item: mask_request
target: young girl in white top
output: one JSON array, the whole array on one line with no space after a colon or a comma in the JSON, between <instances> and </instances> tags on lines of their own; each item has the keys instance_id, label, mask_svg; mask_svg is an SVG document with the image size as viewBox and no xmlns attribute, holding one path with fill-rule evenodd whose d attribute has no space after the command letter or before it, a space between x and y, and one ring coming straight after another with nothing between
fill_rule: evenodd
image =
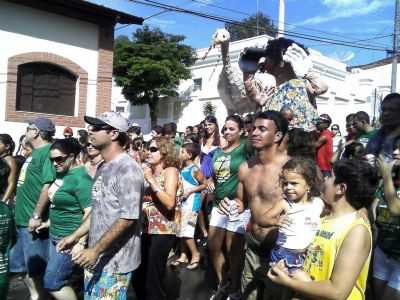
<instances>
[{"instance_id":1,"label":"young girl in white top","mask_svg":"<svg viewBox=\"0 0 400 300\"><path fill-rule=\"evenodd\" d=\"M275 204L271 210L266 214L266 218L270 219L270 224L279 226L278 238L275 247L271 250L270 263L276 263L283 260L290 273L302 268L304 261L307 248L313 240L315 235L319 228L321 214L324 206L323 202L320 198L320 189L322 185L322 176L313 160L301 158L293 158L286 163L282 168L281 183L283 194L283 199Z\"/></svg>"}]
</instances>

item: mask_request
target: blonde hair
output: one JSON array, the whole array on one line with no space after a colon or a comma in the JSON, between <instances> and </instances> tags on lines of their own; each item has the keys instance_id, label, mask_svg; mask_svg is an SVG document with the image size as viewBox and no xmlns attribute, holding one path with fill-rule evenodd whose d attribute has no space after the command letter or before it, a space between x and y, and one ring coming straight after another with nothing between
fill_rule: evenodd
<instances>
[{"instance_id":1,"label":"blonde hair","mask_svg":"<svg viewBox=\"0 0 400 300\"><path fill-rule=\"evenodd\" d=\"M163 137L156 137L152 139L154 140L156 144L161 155L163 163L164 163L164 168L173 167L178 168L179 164L179 161L178 152L175 145L169 138Z\"/></svg>"}]
</instances>

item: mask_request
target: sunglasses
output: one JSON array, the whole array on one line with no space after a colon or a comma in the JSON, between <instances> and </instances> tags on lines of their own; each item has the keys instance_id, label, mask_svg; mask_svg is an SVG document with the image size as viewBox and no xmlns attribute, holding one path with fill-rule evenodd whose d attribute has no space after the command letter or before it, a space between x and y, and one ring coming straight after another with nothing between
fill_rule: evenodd
<instances>
[{"instance_id":1,"label":"sunglasses","mask_svg":"<svg viewBox=\"0 0 400 300\"><path fill-rule=\"evenodd\" d=\"M93 125L92 125L90 129L93 132L97 132L103 130L114 130L114 128L110 126L106 125L101 126Z\"/></svg>"},{"instance_id":2,"label":"sunglasses","mask_svg":"<svg viewBox=\"0 0 400 300\"><path fill-rule=\"evenodd\" d=\"M34 126L28 126L26 130L28 131L31 130L38 130L38 128Z\"/></svg>"},{"instance_id":3,"label":"sunglasses","mask_svg":"<svg viewBox=\"0 0 400 300\"><path fill-rule=\"evenodd\" d=\"M157 152L159 149L156 147L149 147L149 151L152 153Z\"/></svg>"},{"instance_id":4,"label":"sunglasses","mask_svg":"<svg viewBox=\"0 0 400 300\"><path fill-rule=\"evenodd\" d=\"M56 157L50 157L50 161L52 162L56 162L58 164L63 163L67 160L68 156L58 156Z\"/></svg>"}]
</instances>

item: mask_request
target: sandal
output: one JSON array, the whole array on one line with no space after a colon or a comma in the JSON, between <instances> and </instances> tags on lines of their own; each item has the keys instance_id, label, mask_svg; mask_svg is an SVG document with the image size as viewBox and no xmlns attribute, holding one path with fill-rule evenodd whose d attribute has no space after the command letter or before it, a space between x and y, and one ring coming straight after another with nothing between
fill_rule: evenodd
<instances>
[{"instance_id":1,"label":"sandal","mask_svg":"<svg viewBox=\"0 0 400 300\"><path fill-rule=\"evenodd\" d=\"M186 268L189 270L194 270L198 268L200 263L200 258L199 256L198 260L190 262L187 266Z\"/></svg>"},{"instance_id":2,"label":"sandal","mask_svg":"<svg viewBox=\"0 0 400 300\"><path fill-rule=\"evenodd\" d=\"M179 258L175 260L170 263L171 266L178 267L179 265L188 263L188 262L187 258L185 261L179 260Z\"/></svg>"}]
</instances>

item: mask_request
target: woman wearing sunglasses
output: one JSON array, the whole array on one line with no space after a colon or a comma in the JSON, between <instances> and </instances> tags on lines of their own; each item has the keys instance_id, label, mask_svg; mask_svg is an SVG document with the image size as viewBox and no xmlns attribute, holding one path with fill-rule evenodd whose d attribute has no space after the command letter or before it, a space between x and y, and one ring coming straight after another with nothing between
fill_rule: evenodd
<instances>
[{"instance_id":1,"label":"woman wearing sunglasses","mask_svg":"<svg viewBox=\"0 0 400 300\"><path fill-rule=\"evenodd\" d=\"M72 256L84 247L85 241L82 240L72 248L72 251L57 251L56 246L59 240L73 233L89 215L91 210L91 193L92 179L87 173L85 167L77 164L77 158L81 150L80 144L74 139L63 139L54 141L50 149L50 160L52 161L57 174L56 179L49 188L50 209L48 222L37 229L37 231L49 226L50 238L48 256L48 261L44 278L44 286L56 300L72 300L77 299L76 295L73 289L68 285L68 281L72 273L74 265L72 261Z\"/></svg>"},{"instance_id":2,"label":"woman wearing sunglasses","mask_svg":"<svg viewBox=\"0 0 400 300\"><path fill-rule=\"evenodd\" d=\"M86 149L88 160L85 164L85 167L88 174L91 178L94 178L98 168L101 166L104 161L102 156L100 152L100 150L96 149L90 142L86 147Z\"/></svg>"},{"instance_id":3,"label":"woman wearing sunglasses","mask_svg":"<svg viewBox=\"0 0 400 300\"><path fill-rule=\"evenodd\" d=\"M144 176L148 184L145 193L143 207L145 218L145 224L142 237L142 258L140 267L135 273L135 278L134 282L138 300L162 300L166 299L166 294L162 284L164 277L169 253L175 242L180 217L179 204L179 198L183 195L182 183L180 179L178 167L178 154L175 145L171 140L164 137L156 137L151 142L149 148L149 154L144 165Z\"/></svg>"},{"instance_id":4,"label":"woman wearing sunglasses","mask_svg":"<svg viewBox=\"0 0 400 300\"><path fill-rule=\"evenodd\" d=\"M244 130L244 125L240 116L236 115L227 116L222 132L227 144L220 149L217 150L213 157L213 168L215 192L215 199L211 213L208 240L211 259L217 276L219 281L219 288L215 296L217 299L221 294L229 294L230 299L237 299L236 295L239 294L240 286L241 267L244 243L243 235L251 213L247 210L238 215L238 207L235 201L236 191L238 184L238 171L241 164L246 161L247 155L246 138L242 137ZM230 211L229 215L224 214L218 207L223 200L229 203ZM229 266L230 282L226 281L222 270L226 264ZM223 250L225 247L227 254L225 257Z\"/></svg>"}]
</instances>

